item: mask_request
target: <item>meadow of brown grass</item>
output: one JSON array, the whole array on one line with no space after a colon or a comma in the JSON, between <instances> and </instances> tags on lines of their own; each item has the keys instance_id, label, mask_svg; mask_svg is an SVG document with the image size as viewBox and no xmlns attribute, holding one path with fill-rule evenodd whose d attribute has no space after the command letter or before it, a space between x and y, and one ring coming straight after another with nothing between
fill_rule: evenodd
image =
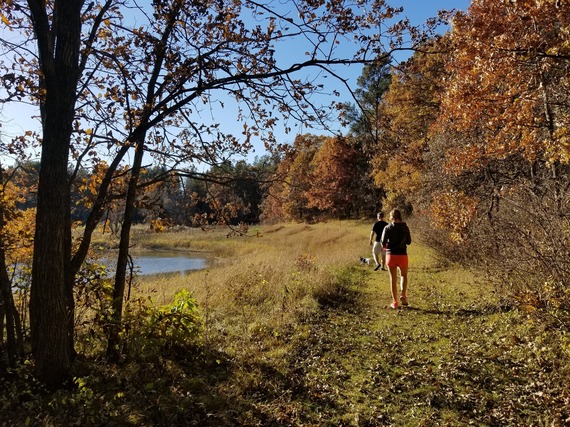
<instances>
[{"instance_id":1,"label":"meadow of brown grass","mask_svg":"<svg viewBox=\"0 0 570 427\"><path fill-rule=\"evenodd\" d=\"M208 268L185 275L172 274L143 277L138 280L136 292L143 295L151 295L158 305L170 302L174 294L182 289L191 291L202 309L207 320L222 322L239 314L241 320L252 323L275 326L311 315L316 308L316 301L338 292L337 274L344 269L359 266L359 256L370 257L368 239L371 223L359 221L332 221L318 224L284 224L254 227L244 236L227 237L228 228L220 228L207 231L196 230L150 235L142 233L144 240L137 242L136 248L147 248L192 251L193 255L200 254L208 260Z\"/></svg>"}]
</instances>

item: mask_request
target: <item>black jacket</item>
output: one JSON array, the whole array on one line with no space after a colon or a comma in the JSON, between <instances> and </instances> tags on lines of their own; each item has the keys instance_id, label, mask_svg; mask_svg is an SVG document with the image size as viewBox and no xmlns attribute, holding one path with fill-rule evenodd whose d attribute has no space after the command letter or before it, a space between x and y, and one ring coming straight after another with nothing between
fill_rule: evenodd
<instances>
[{"instance_id":1,"label":"black jacket","mask_svg":"<svg viewBox=\"0 0 570 427\"><path fill-rule=\"evenodd\" d=\"M396 255L407 255L407 245L411 244L411 237L409 228L405 222L395 222L385 226L381 239L382 245L386 247L386 253Z\"/></svg>"}]
</instances>

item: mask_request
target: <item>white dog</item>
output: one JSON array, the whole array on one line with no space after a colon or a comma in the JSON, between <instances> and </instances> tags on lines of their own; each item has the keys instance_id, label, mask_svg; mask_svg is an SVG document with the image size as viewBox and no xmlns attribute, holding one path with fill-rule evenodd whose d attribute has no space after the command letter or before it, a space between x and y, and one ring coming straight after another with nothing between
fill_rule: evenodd
<instances>
[{"instance_id":1,"label":"white dog","mask_svg":"<svg viewBox=\"0 0 570 427\"><path fill-rule=\"evenodd\" d=\"M363 265L370 265L371 261L371 259L369 258L360 257L359 260L360 260L360 264Z\"/></svg>"}]
</instances>

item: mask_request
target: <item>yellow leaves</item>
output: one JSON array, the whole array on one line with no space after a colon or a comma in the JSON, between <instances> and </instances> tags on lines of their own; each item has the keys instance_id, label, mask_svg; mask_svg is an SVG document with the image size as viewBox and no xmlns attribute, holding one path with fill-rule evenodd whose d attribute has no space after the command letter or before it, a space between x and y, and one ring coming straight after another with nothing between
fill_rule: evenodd
<instances>
[{"instance_id":1,"label":"yellow leaves","mask_svg":"<svg viewBox=\"0 0 570 427\"><path fill-rule=\"evenodd\" d=\"M15 222L13 222L8 231L11 235L6 240L9 245L7 248L7 259L9 263L31 263L33 248L33 242L35 218L35 209L30 209L21 217Z\"/></svg>"},{"instance_id":2,"label":"yellow leaves","mask_svg":"<svg viewBox=\"0 0 570 427\"><path fill-rule=\"evenodd\" d=\"M11 26L10 25L10 22L5 15L0 13L0 19L3 24L7 27Z\"/></svg>"},{"instance_id":3,"label":"yellow leaves","mask_svg":"<svg viewBox=\"0 0 570 427\"><path fill-rule=\"evenodd\" d=\"M153 219L150 221L150 225L149 225L151 230L158 233L163 232L169 229L171 225L169 221L161 218L156 218L158 219Z\"/></svg>"},{"instance_id":4,"label":"yellow leaves","mask_svg":"<svg viewBox=\"0 0 570 427\"><path fill-rule=\"evenodd\" d=\"M16 204L24 201L24 196L26 192L21 189L17 186L9 182L10 183L0 184L0 201L3 205L3 209L11 210L15 209Z\"/></svg>"},{"instance_id":5,"label":"yellow leaves","mask_svg":"<svg viewBox=\"0 0 570 427\"><path fill-rule=\"evenodd\" d=\"M104 177L108 169L108 165L103 161L95 167L90 175L80 180L77 185L77 191L82 194L80 203L87 208L91 208L93 204L98 191Z\"/></svg>"},{"instance_id":6,"label":"yellow leaves","mask_svg":"<svg viewBox=\"0 0 570 427\"><path fill-rule=\"evenodd\" d=\"M446 66L450 76L442 102L443 110L440 122L453 130L475 132L485 145L484 155L490 158L504 158L517 150L532 162L539 153L544 153L546 160L568 158L566 148L550 144L549 138L553 123L557 126L565 117L565 112L556 106L566 103L567 96L563 96L567 73L564 53L569 51L568 33L570 10L568 2L540 1L526 1L508 2L508 6L491 0L480 0L471 4L468 14L459 16L455 23L452 35L454 50Z\"/></svg>"},{"instance_id":7,"label":"yellow leaves","mask_svg":"<svg viewBox=\"0 0 570 427\"><path fill-rule=\"evenodd\" d=\"M375 182L378 186L382 186L386 192L400 194L412 192L414 185L412 184L411 177L408 173L412 170L395 159L391 159L384 170L378 171L375 176Z\"/></svg>"},{"instance_id":8,"label":"yellow leaves","mask_svg":"<svg viewBox=\"0 0 570 427\"><path fill-rule=\"evenodd\" d=\"M6 251L7 259L8 263L31 261L32 251L32 244L35 226L35 209L29 208L21 210L18 206L25 201L26 195L29 189L9 182L5 184L0 185L0 202L4 218L3 217L4 224L0 231L2 243Z\"/></svg>"},{"instance_id":9,"label":"yellow leaves","mask_svg":"<svg viewBox=\"0 0 570 427\"><path fill-rule=\"evenodd\" d=\"M570 133L567 127L563 126L554 132L553 137L558 144L562 148L560 157L560 161L564 163L570 163Z\"/></svg>"},{"instance_id":10,"label":"yellow leaves","mask_svg":"<svg viewBox=\"0 0 570 427\"><path fill-rule=\"evenodd\" d=\"M98 39L103 40L105 40L112 39L113 35L113 33L110 28L106 27L106 28L101 27L98 32L97 35Z\"/></svg>"},{"instance_id":11,"label":"yellow leaves","mask_svg":"<svg viewBox=\"0 0 570 427\"><path fill-rule=\"evenodd\" d=\"M449 174L458 175L467 170L472 170L477 169L482 165L483 159L482 161L483 155L482 148L473 144L465 144L458 147L449 148L446 154L446 160L443 166L443 172Z\"/></svg>"},{"instance_id":12,"label":"yellow leaves","mask_svg":"<svg viewBox=\"0 0 570 427\"><path fill-rule=\"evenodd\" d=\"M467 232L471 222L476 216L479 200L473 197L468 196L461 191L449 190L433 194L432 202L430 208L430 215L435 226L440 229L449 231L451 240L457 243L464 241L467 236Z\"/></svg>"}]
</instances>

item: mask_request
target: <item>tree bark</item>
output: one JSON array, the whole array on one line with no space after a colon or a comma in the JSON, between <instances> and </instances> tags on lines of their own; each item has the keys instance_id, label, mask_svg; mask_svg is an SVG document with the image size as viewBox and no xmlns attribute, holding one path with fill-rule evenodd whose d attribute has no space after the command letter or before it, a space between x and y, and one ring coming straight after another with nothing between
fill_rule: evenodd
<instances>
[{"instance_id":1,"label":"tree bark","mask_svg":"<svg viewBox=\"0 0 570 427\"><path fill-rule=\"evenodd\" d=\"M112 318L110 331L108 340L107 355L110 360L114 361L118 361L120 357L120 349L121 345L120 334L122 319L123 303L125 290L126 274L129 256L130 236L132 221L135 205L137 189L144 151L144 140L145 136L143 135L136 145L133 165L127 191L125 206L123 223L121 229L119 248L113 293L112 306Z\"/></svg>"},{"instance_id":2,"label":"tree bark","mask_svg":"<svg viewBox=\"0 0 570 427\"><path fill-rule=\"evenodd\" d=\"M5 316L6 338L6 346L7 358L9 367L14 368L16 367L18 359L22 359L23 355L23 335L19 315L14 302L11 286L11 282L7 272L6 264L5 251L1 244L0 247L0 303L2 306L1 315Z\"/></svg>"},{"instance_id":3,"label":"tree bark","mask_svg":"<svg viewBox=\"0 0 570 427\"><path fill-rule=\"evenodd\" d=\"M6 334L6 358L8 362L8 366L12 368L16 367L17 358L23 358L23 339L20 320L14 301L12 292L11 283L7 268L5 243L3 237L6 224L5 215L6 217L5 208L0 203L0 344L4 343L3 331L5 326ZM0 182L4 182L3 170L0 166Z\"/></svg>"},{"instance_id":4,"label":"tree bark","mask_svg":"<svg viewBox=\"0 0 570 427\"><path fill-rule=\"evenodd\" d=\"M41 160L37 199L37 208L30 299L30 318L32 349L37 377L50 388L57 388L71 378L71 366L73 355L73 280L69 272L71 250L70 185L68 175L68 158L75 111L75 106L79 73L79 53L81 37L81 0L61 0L55 3L51 22L44 0L28 0L38 46L41 78L45 91L45 96L40 106L42 116L43 134Z\"/></svg>"}]
</instances>

